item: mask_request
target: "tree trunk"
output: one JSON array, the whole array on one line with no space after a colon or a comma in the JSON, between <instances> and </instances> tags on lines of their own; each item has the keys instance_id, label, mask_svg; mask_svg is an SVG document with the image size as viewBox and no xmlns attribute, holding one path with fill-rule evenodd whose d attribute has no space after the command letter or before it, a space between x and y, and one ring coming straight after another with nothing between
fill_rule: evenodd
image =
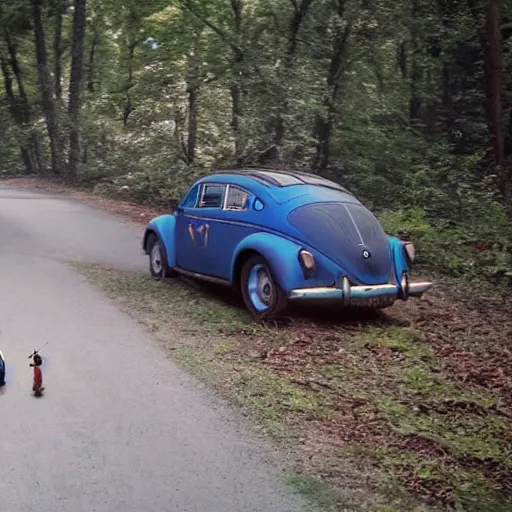
<instances>
[{"instance_id":1,"label":"tree trunk","mask_svg":"<svg viewBox=\"0 0 512 512\"><path fill-rule=\"evenodd\" d=\"M32 150L33 159L36 163L38 174L42 174L42 175L46 174L46 168L45 163L43 159L40 147L40 138L38 133L33 129L30 137Z\"/></svg>"},{"instance_id":2,"label":"tree trunk","mask_svg":"<svg viewBox=\"0 0 512 512\"><path fill-rule=\"evenodd\" d=\"M27 96L22 77L22 73L18 58L16 45L15 45L9 32L6 31L5 36L6 46L8 51L10 66L15 77L18 90L19 97L18 101L23 123L31 133L29 137L30 143L28 146L32 169L39 174L45 174L46 171L41 154L40 147L37 135L33 126L30 126L31 118L31 107Z\"/></svg>"},{"instance_id":3,"label":"tree trunk","mask_svg":"<svg viewBox=\"0 0 512 512\"><path fill-rule=\"evenodd\" d=\"M408 72L407 69L407 61L406 46L404 42L400 42L397 46L397 57L396 64L397 62L397 67L400 71L402 78L406 80Z\"/></svg>"},{"instance_id":4,"label":"tree trunk","mask_svg":"<svg viewBox=\"0 0 512 512\"><path fill-rule=\"evenodd\" d=\"M288 38L287 43L287 49L284 61L285 77L288 78L294 66L298 42L298 37L301 26L308 13L310 7L314 0L304 0L298 5L296 1L292 0L293 12L289 22ZM274 150L272 157L279 158L280 148L282 145L285 135L285 129L284 119L288 110L288 102L287 93L285 93L280 110L276 117L274 133Z\"/></svg>"},{"instance_id":5,"label":"tree trunk","mask_svg":"<svg viewBox=\"0 0 512 512\"><path fill-rule=\"evenodd\" d=\"M4 87L7 99L8 99L10 107L11 116L18 126L24 126L23 118L23 114L20 109L21 104L16 97L13 90L13 82L9 67L3 56L0 56L0 66L4 79ZM27 173L31 174L35 171L31 161L29 149L25 143L21 141L20 146L20 154L25 166Z\"/></svg>"},{"instance_id":6,"label":"tree trunk","mask_svg":"<svg viewBox=\"0 0 512 512\"><path fill-rule=\"evenodd\" d=\"M62 7L59 5L57 9L55 25L54 44L54 77L55 97L60 101L62 97L62 56L63 52L61 43L62 39L62 32L63 16Z\"/></svg>"},{"instance_id":7,"label":"tree trunk","mask_svg":"<svg viewBox=\"0 0 512 512\"><path fill-rule=\"evenodd\" d=\"M324 116L318 116L315 123L316 153L313 163L313 168L321 173L327 169L329 165L331 145L331 141L336 123L336 107L339 94L342 77L346 66L346 59L348 47L348 42L351 32L352 26L350 20L344 29L339 28L335 37L332 51L331 58L327 80L327 90L324 101L325 108L325 112ZM337 14L340 20L344 18L346 0L338 0Z\"/></svg>"},{"instance_id":8,"label":"tree trunk","mask_svg":"<svg viewBox=\"0 0 512 512\"><path fill-rule=\"evenodd\" d=\"M11 67L15 77L19 95L21 99L23 112L23 121L27 124L30 120L30 111L28 99L22 79L21 69L19 65L16 46L13 41L10 34L6 30L5 38Z\"/></svg>"},{"instance_id":9,"label":"tree trunk","mask_svg":"<svg viewBox=\"0 0 512 512\"><path fill-rule=\"evenodd\" d=\"M186 151L186 162L190 165L195 161L197 141L198 123L198 107L197 103L198 91L198 85L191 83L187 89L188 97L188 133Z\"/></svg>"},{"instance_id":10,"label":"tree trunk","mask_svg":"<svg viewBox=\"0 0 512 512\"><path fill-rule=\"evenodd\" d=\"M78 164L80 157L79 132L79 115L81 103L81 99L80 95L83 72L83 44L85 35L86 17L86 0L75 0L75 6L73 26L72 56L70 77L69 94L69 102L70 136L69 167L69 176L72 180L77 176Z\"/></svg>"},{"instance_id":11,"label":"tree trunk","mask_svg":"<svg viewBox=\"0 0 512 512\"><path fill-rule=\"evenodd\" d=\"M242 38L242 15L243 5L242 0L231 0L234 17L234 27L236 44L233 50L234 54L233 71L234 75L230 90L232 101L232 116L231 125L235 140L235 157L237 166L241 166L243 162L243 155L245 147L244 140L244 136L242 128L243 114L242 89L241 77L243 73L245 55L241 48Z\"/></svg>"},{"instance_id":12,"label":"tree trunk","mask_svg":"<svg viewBox=\"0 0 512 512\"><path fill-rule=\"evenodd\" d=\"M241 86L237 83L233 83L230 90L232 101L232 116L231 125L235 140L235 157L237 165L242 166L243 158L244 145L242 140L243 136L241 132L241 121L243 114L241 91Z\"/></svg>"},{"instance_id":13,"label":"tree trunk","mask_svg":"<svg viewBox=\"0 0 512 512\"><path fill-rule=\"evenodd\" d=\"M43 112L45 117L51 150L52 168L53 172L57 175L61 175L64 167L63 148L57 116L55 103L53 97L52 84L47 62L47 54L45 36L41 13L42 0L32 0L35 41L37 67Z\"/></svg>"},{"instance_id":14,"label":"tree trunk","mask_svg":"<svg viewBox=\"0 0 512 512\"><path fill-rule=\"evenodd\" d=\"M94 93L95 63L95 53L99 40L98 34L95 29L89 53L88 71L87 86L89 93Z\"/></svg>"},{"instance_id":15,"label":"tree trunk","mask_svg":"<svg viewBox=\"0 0 512 512\"><path fill-rule=\"evenodd\" d=\"M496 165L501 166L504 164L504 144L502 121L501 73L501 42L499 0L490 0L487 7L484 53L485 79L486 83L487 111L488 121L493 140Z\"/></svg>"},{"instance_id":16,"label":"tree trunk","mask_svg":"<svg viewBox=\"0 0 512 512\"><path fill-rule=\"evenodd\" d=\"M420 17L419 8L417 0L412 0L411 13L414 21L411 30L411 38L412 54L411 59L410 82L409 118L411 124L417 123L421 118L421 99L419 90L419 86L422 80L422 69L419 61L422 48L422 43L419 39L417 24Z\"/></svg>"},{"instance_id":17,"label":"tree trunk","mask_svg":"<svg viewBox=\"0 0 512 512\"><path fill-rule=\"evenodd\" d=\"M133 61L135 53L135 49L138 43L136 42L131 42L128 46L128 82L126 86L126 101L123 116L123 123L126 128L128 121L130 115L134 109L131 98L131 92L130 92L133 87Z\"/></svg>"}]
</instances>

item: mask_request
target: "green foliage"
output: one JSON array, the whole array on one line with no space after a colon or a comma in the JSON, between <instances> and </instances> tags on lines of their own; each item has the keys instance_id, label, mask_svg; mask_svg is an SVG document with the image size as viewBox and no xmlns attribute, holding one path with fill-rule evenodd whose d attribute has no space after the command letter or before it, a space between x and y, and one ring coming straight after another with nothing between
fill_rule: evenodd
<instances>
[{"instance_id":1,"label":"green foliage","mask_svg":"<svg viewBox=\"0 0 512 512\"><path fill-rule=\"evenodd\" d=\"M491 127L486 115L486 92L481 39L486 21L478 2L472 11L465 2L347 0L343 2L268 0L250 2L201 0L140 2L135 0L88 0L81 120L81 162L77 179L95 186L102 193L141 202L163 204L170 196L177 197L200 173L220 167L260 164L311 171L320 150L328 156L316 171L347 185L394 230L408 229L419 248L419 264L454 275L484 276L499 285L510 282L512 198L506 198L493 166ZM49 167L49 146L40 99L34 43L31 3L27 0L7 0L0 10L0 55L10 63L8 37L16 48L21 80L30 108L30 123L16 121L4 86L0 90L1 121L4 129L0 159L2 174L24 173L19 150L37 131L44 163ZM64 12L62 38L63 101L56 106L63 134L67 133L67 101L72 31L72 11ZM56 2L42 2L50 71L54 71L58 57L52 50L56 27ZM512 38L503 19L503 98L511 91ZM507 132L510 109L503 99L503 136L511 148L512 134ZM16 101L23 95L10 69ZM510 0L503 2L503 13L511 6Z\"/></svg>"},{"instance_id":2,"label":"green foliage","mask_svg":"<svg viewBox=\"0 0 512 512\"><path fill-rule=\"evenodd\" d=\"M414 208L398 211L385 211L380 214L380 219L385 230L391 234L403 231L407 232L417 247L416 266L453 276L484 277L496 284L508 284L512 282L512 232L505 215L503 208L499 203L491 201L487 205L487 210L474 218L468 218L466 222L457 224L450 221L433 218L428 219L424 210Z\"/></svg>"}]
</instances>

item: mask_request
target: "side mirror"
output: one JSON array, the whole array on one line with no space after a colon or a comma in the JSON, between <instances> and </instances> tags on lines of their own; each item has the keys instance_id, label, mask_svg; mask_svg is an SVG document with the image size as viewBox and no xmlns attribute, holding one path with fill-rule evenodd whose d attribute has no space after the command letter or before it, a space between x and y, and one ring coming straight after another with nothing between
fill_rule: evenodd
<instances>
[{"instance_id":1,"label":"side mirror","mask_svg":"<svg viewBox=\"0 0 512 512\"><path fill-rule=\"evenodd\" d=\"M169 203L171 211L171 213L172 213L177 210L177 209L179 205L179 201L176 199L171 199Z\"/></svg>"}]
</instances>

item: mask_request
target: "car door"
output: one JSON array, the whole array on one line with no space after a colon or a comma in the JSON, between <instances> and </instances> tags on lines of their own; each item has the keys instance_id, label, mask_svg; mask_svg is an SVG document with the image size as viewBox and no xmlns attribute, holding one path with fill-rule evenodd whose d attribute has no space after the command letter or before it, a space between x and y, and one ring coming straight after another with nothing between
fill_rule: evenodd
<instances>
[{"instance_id":1,"label":"car door","mask_svg":"<svg viewBox=\"0 0 512 512\"><path fill-rule=\"evenodd\" d=\"M176 222L176 248L177 266L183 269L199 273L209 274L208 269L208 259L207 254L211 235L210 231L215 214L222 210L226 185L215 183L205 183L200 185L195 193L195 201L187 197L178 210Z\"/></svg>"},{"instance_id":2,"label":"car door","mask_svg":"<svg viewBox=\"0 0 512 512\"><path fill-rule=\"evenodd\" d=\"M209 222L209 237L204 256L205 273L220 278L229 280L231 276L231 268L233 253L239 242L252 233L257 231L249 217L255 212L251 212L251 206L254 196L248 191L236 185L228 184L224 193L223 207L212 215Z\"/></svg>"}]
</instances>

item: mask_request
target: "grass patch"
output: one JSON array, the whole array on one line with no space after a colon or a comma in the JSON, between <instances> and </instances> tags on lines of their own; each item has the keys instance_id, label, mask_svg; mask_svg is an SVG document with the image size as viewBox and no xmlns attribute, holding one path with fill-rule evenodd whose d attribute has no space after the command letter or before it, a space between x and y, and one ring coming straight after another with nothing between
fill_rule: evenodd
<instances>
[{"instance_id":1,"label":"grass patch","mask_svg":"<svg viewBox=\"0 0 512 512\"><path fill-rule=\"evenodd\" d=\"M185 282L180 279L172 281L172 286L164 286L142 274L121 272L99 265L89 265L73 262L73 266L88 277L90 281L97 285L110 297L121 302L126 307L143 315L148 315L157 325L167 324L171 319L174 324L181 319L186 321L190 328L203 336L223 334L233 334L238 333L263 335L266 331L257 324L251 322L245 310L237 306L233 307L233 301L227 304L215 299L213 294L209 293L206 288L190 282Z\"/></svg>"},{"instance_id":2,"label":"grass patch","mask_svg":"<svg viewBox=\"0 0 512 512\"><path fill-rule=\"evenodd\" d=\"M362 510L428 510L434 506L459 507L469 512L484 510L512 510L511 498L507 475L511 473L512 421L506 405L506 394L495 392L506 388L506 379L490 389L459 380L450 359L454 350L467 350L467 340L437 328L434 343L431 334L433 321L424 328L397 326L391 317L377 316L339 320L291 317L289 323L279 328L270 328L254 323L240 303L218 290L177 279L162 283L156 282L147 276L80 264L77 268L132 315L153 331L179 364L190 373L212 384L234 403L249 412L256 419L261 431L291 448L299 462L300 476L292 477L289 484L325 510L352 510L347 503L364 503ZM351 483L346 478L348 465L356 475L363 466L366 477L355 477ZM413 496L425 501L420 506Z\"/></svg>"},{"instance_id":3,"label":"grass patch","mask_svg":"<svg viewBox=\"0 0 512 512\"><path fill-rule=\"evenodd\" d=\"M354 336L353 341L354 348L357 350L363 347L373 346L382 347L401 354L408 358L419 359L428 358L432 357L433 353L431 348L428 344L425 335L421 332L411 328L391 326L381 327L374 327L370 326L362 331L359 335Z\"/></svg>"},{"instance_id":4,"label":"grass patch","mask_svg":"<svg viewBox=\"0 0 512 512\"><path fill-rule=\"evenodd\" d=\"M287 479L287 484L298 493L304 497L312 506L319 507L326 512L335 512L339 510L340 504L338 496L332 491L331 487L319 478L307 475L293 475ZM344 507L344 510L355 510L352 508L348 508Z\"/></svg>"}]
</instances>

